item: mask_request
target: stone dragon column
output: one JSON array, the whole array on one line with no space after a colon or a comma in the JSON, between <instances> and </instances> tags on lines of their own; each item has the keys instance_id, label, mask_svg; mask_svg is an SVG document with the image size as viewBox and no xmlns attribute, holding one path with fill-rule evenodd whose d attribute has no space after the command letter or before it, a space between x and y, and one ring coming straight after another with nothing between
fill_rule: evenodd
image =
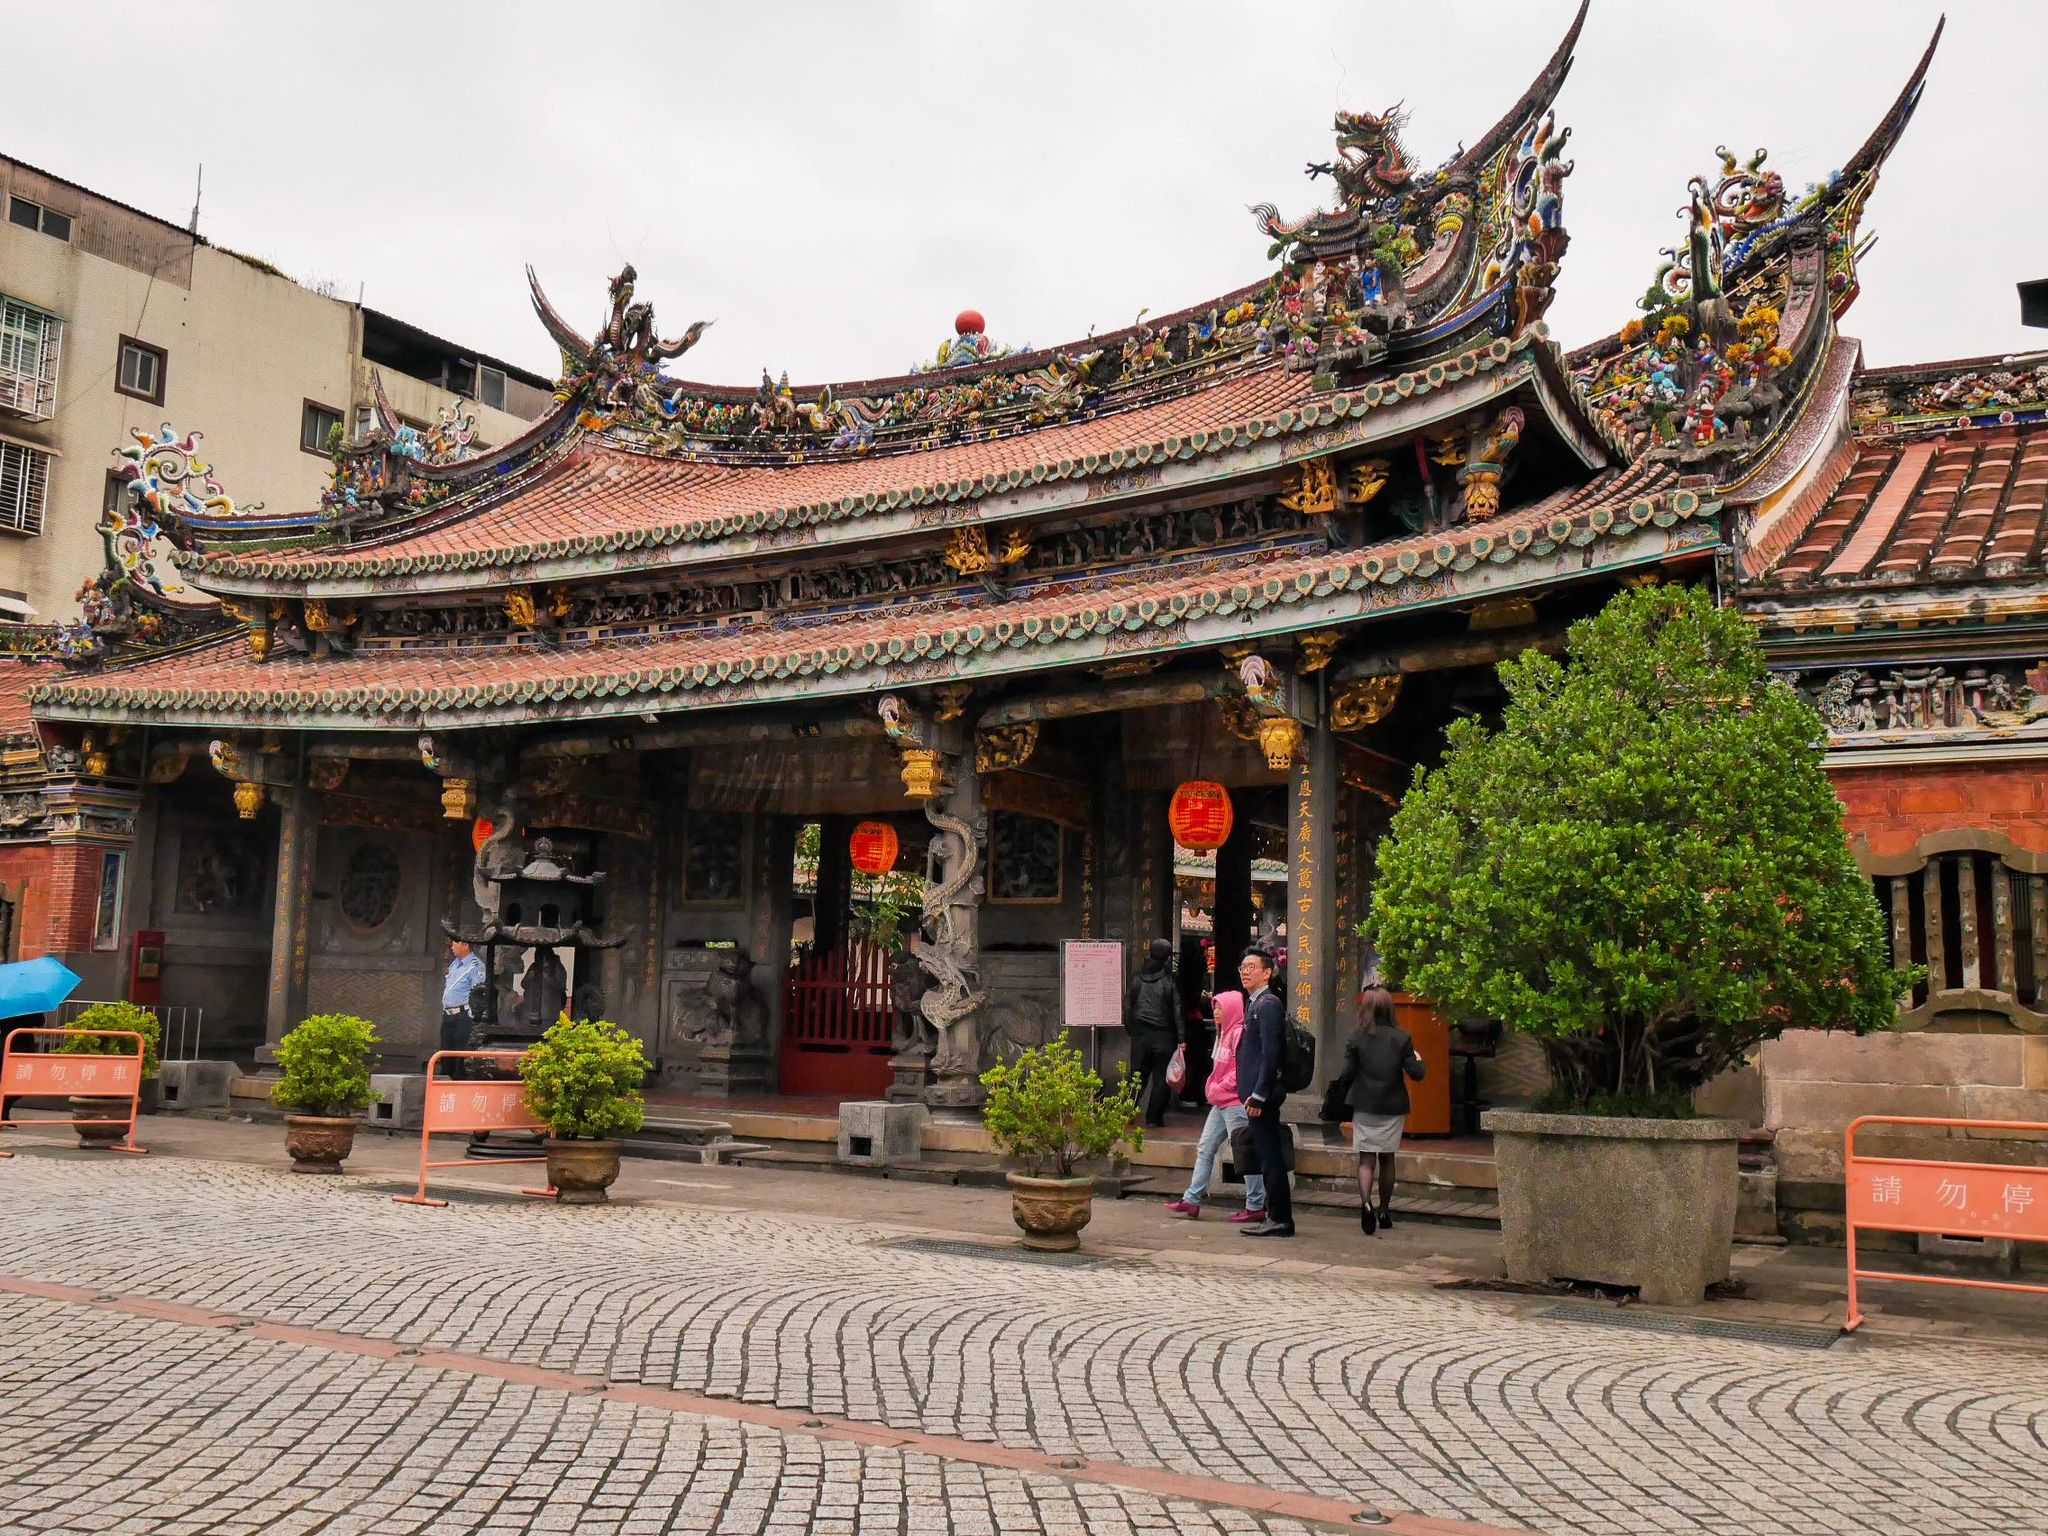
<instances>
[{"instance_id":1,"label":"stone dragon column","mask_svg":"<svg viewBox=\"0 0 2048 1536\"><path fill-rule=\"evenodd\" d=\"M879 709L886 732L898 750L906 795L922 803L934 833L928 850L921 928L912 950L929 983L917 1005L932 1044L932 1081L925 1091L925 1102L939 1107L970 1107L981 1103L982 1016L988 995L980 987L978 916L985 884L981 871L987 824L965 727L925 720L899 695L883 698Z\"/></svg>"}]
</instances>

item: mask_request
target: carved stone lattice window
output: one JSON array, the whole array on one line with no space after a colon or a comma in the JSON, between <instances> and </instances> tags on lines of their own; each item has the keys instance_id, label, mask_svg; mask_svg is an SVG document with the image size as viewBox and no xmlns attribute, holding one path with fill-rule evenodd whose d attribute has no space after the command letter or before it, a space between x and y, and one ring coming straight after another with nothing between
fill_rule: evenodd
<instances>
[{"instance_id":1,"label":"carved stone lattice window","mask_svg":"<svg viewBox=\"0 0 2048 1536\"><path fill-rule=\"evenodd\" d=\"M1019 812L996 811L991 816L989 900L999 903L1058 903L1063 897L1064 832L1057 822Z\"/></svg>"},{"instance_id":2,"label":"carved stone lattice window","mask_svg":"<svg viewBox=\"0 0 2048 1536\"><path fill-rule=\"evenodd\" d=\"M350 852L338 889L338 904L344 920L354 929L367 933L381 929L396 913L403 880L402 862L389 845L379 840L360 843Z\"/></svg>"},{"instance_id":3,"label":"carved stone lattice window","mask_svg":"<svg viewBox=\"0 0 2048 1536\"><path fill-rule=\"evenodd\" d=\"M1887 923L1893 964L1926 966L1926 976L1901 1003L1902 1022L1918 1026L1962 1015L2003 1016L2013 1024L2032 1031L2048 1025L2048 875L2029 866L2048 863L2007 846L1956 846L1928 848L1925 844L1913 856L1879 865L1871 878ZM1952 844L1963 840L1952 835L1941 840Z\"/></svg>"},{"instance_id":4,"label":"carved stone lattice window","mask_svg":"<svg viewBox=\"0 0 2048 1536\"><path fill-rule=\"evenodd\" d=\"M714 812L693 812L686 816L684 826L684 857L682 863L682 902L695 905L729 905L741 902L744 859L741 818L733 815Z\"/></svg>"}]
</instances>

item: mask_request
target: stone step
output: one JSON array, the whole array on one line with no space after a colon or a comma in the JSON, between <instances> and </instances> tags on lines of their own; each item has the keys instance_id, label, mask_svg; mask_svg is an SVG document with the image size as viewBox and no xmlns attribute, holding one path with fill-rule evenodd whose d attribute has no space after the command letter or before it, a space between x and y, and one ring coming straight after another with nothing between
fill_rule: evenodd
<instances>
[{"instance_id":1,"label":"stone step","mask_svg":"<svg viewBox=\"0 0 2048 1536\"><path fill-rule=\"evenodd\" d=\"M641 1133L645 1137L670 1139L691 1145L730 1141L735 1134L731 1121L701 1117L665 1115L647 1115Z\"/></svg>"}]
</instances>

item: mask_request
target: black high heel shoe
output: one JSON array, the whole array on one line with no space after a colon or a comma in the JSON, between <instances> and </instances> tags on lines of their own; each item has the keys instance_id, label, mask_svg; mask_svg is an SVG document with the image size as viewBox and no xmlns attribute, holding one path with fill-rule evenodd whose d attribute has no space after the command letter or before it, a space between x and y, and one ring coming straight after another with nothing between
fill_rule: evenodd
<instances>
[{"instance_id":1,"label":"black high heel shoe","mask_svg":"<svg viewBox=\"0 0 2048 1536\"><path fill-rule=\"evenodd\" d=\"M1375 1215L1373 1209L1369 1203L1361 1203L1361 1227L1364 1234L1370 1236L1375 1234Z\"/></svg>"},{"instance_id":2,"label":"black high heel shoe","mask_svg":"<svg viewBox=\"0 0 2048 1536\"><path fill-rule=\"evenodd\" d=\"M1392 1219L1390 1207L1381 1207L1377 1213L1377 1222L1380 1227L1390 1230L1394 1224Z\"/></svg>"}]
</instances>

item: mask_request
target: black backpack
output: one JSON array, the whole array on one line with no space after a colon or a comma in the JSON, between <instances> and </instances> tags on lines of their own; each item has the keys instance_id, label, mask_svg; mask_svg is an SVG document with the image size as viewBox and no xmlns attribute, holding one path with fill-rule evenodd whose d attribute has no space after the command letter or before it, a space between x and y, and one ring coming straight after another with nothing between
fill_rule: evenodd
<instances>
[{"instance_id":1,"label":"black backpack","mask_svg":"<svg viewBox=\"0 0 2048 1536\"><path fill-rule=\"evenodd\" d=\"M1174 1034L1179 1033L1179 997L1177 984L1171 972L1162 971L1155 977L1141 976L1137 979L1130 1026Z\"/></svg>"},{"instance_id":2,"label":"black backpack","mask_svg":"<svg viewBox=\"0 0 2048 1536\"><path fill-rule=\"evenodd\" d=\"M1290 1020L1284 1025L1284 1042L1280 1073L1280 1082L1284 1092L1293 1093L1304 1091L1312 1085L1315 1071L1316 1043L1311 1033Z\"/></svg>"}]
</instances>

